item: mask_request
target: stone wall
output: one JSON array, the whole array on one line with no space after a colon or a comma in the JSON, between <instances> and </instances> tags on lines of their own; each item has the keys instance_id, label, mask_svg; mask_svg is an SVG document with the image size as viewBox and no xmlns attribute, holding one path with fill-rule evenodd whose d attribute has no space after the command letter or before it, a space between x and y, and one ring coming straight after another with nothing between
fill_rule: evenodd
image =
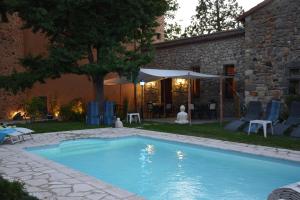
<instances>
[{"instance_id":1,"label":"stone wall","mask_svg":"<svg viewBox=\"0 0 300 200\"><path fill-rule=\"evenodd\" d=\"M245 93L246 101L255 100L260 100L265 103L274 98L278 98L283 99L288 93L288 88L289 82L288 78L289 70L287 67L291 62L300 61L300 1L290 0L273 0L265 6L252 13L245 18L245 61L246 65L245 78Z\"/></svg>"},{"instance_id":2,"label":"stone wall","mask_svg":"<svg viewBox=\"0 0 300 200\"><path fill-rule=\"evenodd\" d=\"M185 69L190 70L194 67L200 67L200 72L203 73L219 75L224 73L224 65L235 64L236 72L235 80L237 81L238 91L243 98L244 84L244 34L242 30L237 30L233 31L219 33L208 36L209 38L205 37L201 38L201 37L168 42L156 45L156 49L154 61L148 66L153 68L174 69ZM201 80L200 98L193 104L205 104L209 101L214 100L219 103L219 79L213 80ZM225 107L225 116L233 116L236 114L234 110L235 101L232 99L224 99ZM173 104L178 105L186 103L187 99L187 93L185 92L180 93L173 92ZM229 32L231 36L227 36Z\"/></svg>"},{"instance_id":3,"label":"stone wall","mask_svg":"<svg viewBox=\"0 0 300 200\"><path fill-rule=\"evenodd\" d=\"M0 23L0 74L11 74L14 69L18 71L23 69L18 63L18 59L22 58L24 54L24 49L23 32L20 28L22 24L21 20L15 16L9 16L9 23ZM9 118L11 114L15 111L22 109L22 105L26 93L19 93L15 95L1 89L0 92L0 120Z\"/></svg>"}]
</instances>

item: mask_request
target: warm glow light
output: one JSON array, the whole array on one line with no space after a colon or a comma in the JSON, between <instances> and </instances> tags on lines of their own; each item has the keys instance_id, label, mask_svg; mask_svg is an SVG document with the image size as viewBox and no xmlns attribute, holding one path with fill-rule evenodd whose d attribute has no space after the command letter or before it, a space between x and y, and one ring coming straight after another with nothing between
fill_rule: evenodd
<instances>
[{"instance_id":1,"label":"warm glow light","mask_svg":"<svg viewBox=\"0 0 300 200\"><path fill-rule=\"evenodd\" d=\"M182 86L186 84L186 80L185 79L181 79L180 78L176 79L175 85L176 84L178 86Z\"/></svg>"},{"instance_id":2,"label":"warm glow light","mask_svg":"<svg viewBox=\"0 0 300 200\"><path fill-rule=\"evenodd\" d=\"M84 111L83 107L83 103L80 101L79 101L72 107L72 111L76 113L82 114Z\"/></svg>"},{"instance_id":3,"label":"warm glow light","mask_svg":"<svg viewBox=\"0 0 300 200\"><path fill-rule=\"evenodd\" d=\"M146 83L146 85L148 88L152 88L156 87L156 83L157 82L154 81Z\"/></svg>"},{"instance_id":4,"label":"warm glow light","mask_svg":"<svg viewBox=\"0 0 300 200\"><path fill-rule=\"evenodd\" d=\"M59 111L55 111L57 112L54 112L54 116L57 118L59 116L60 112Z\"/></svg>"},{"instance_id":5,"label":"warm glow light","mask_svg":"<svg viewBox=\"0 0 300 200\"><path fill-rule=\"evenodd\" d=\"M9 119L13 119L18 113L22 114L20 115L25 117L25 112L22 110L18 110L16 111L11 111L9 114Z\"/></svg>"}]
</instances>

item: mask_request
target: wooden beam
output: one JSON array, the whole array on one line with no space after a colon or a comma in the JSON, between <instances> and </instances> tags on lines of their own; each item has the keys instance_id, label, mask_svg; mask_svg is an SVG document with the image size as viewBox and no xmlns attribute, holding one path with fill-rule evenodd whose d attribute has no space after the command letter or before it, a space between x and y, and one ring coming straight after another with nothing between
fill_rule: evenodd
<instances>
[{"instance_id":1,"label":"wooden beam","mask_svg":"<svg viewBox=\"0 0 300 200\"><path fill-rule=\"evenodd\" d=\"M220 124L222 127L223 121L224 112L223 99L223 77L221 74L220 79L220 86L219 91L220 89L220 96L219 94L220 98Z\"/></svg>"},{"instance_id":2,"label":"wooden beam","mask_svg":"<svg viewBox=\"0 0 300 200\"><path fill-rule=\"evenodd\" d=\"M188 79L188 110L189 124L191 125L192 124L191 121L192 120L191 117L191 79Z\"/></svg>"}]
</instances>

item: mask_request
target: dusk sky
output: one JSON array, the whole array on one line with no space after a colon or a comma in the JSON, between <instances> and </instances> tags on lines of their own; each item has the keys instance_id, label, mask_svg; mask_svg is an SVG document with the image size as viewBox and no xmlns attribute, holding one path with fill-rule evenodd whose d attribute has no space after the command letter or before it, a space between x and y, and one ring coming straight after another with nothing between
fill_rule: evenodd
<instances>
[{"instance_id":1,"label":"dusk sky","mask_svg":"<svg viewBox=\"0 0 300 200\"><path fill-rule=\"evenodd\" d=\"M180 7L176 13L176 17L175 21L184 27L188 26L190 22L191 16L195 14L195 10L198 0L177 0L179 4ZM246 11L250 9L256 5L263 1L264 0L237 0L237 1L243 8Z\"/></svg>"}]
</instances>

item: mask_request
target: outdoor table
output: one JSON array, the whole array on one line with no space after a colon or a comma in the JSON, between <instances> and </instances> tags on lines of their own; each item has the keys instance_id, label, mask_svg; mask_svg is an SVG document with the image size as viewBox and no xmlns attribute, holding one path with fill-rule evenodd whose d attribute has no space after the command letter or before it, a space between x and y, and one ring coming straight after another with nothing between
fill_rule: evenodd
<instances>
[{"instance_id":1,"label":"outdoor table","mask_svg":"<svg viewBox=\"0 0 300 200\"><path fill-rule=\"evenodd\" d=\"M248 134L249 135L250 133L252 124L261 124L263 127L264 136L266 139L267 135L267 125L270 124L271 128L272 136L273 134L273 126L272 121L266 120L251 120L249 125Z\"/></svg>"},{"instance_id":2,"label":"outdoor table","mask_svg":"<svg viewBox=\"0 0 300 200\"><path fill-rule=\"evenodd\" d=\"M140 114L138 113L127 113L127 123L129 120L130 125L132 121L132 119L135 115L138 119L139 123L141 123L140 116Z\"/></svg>"}]
</instances>

